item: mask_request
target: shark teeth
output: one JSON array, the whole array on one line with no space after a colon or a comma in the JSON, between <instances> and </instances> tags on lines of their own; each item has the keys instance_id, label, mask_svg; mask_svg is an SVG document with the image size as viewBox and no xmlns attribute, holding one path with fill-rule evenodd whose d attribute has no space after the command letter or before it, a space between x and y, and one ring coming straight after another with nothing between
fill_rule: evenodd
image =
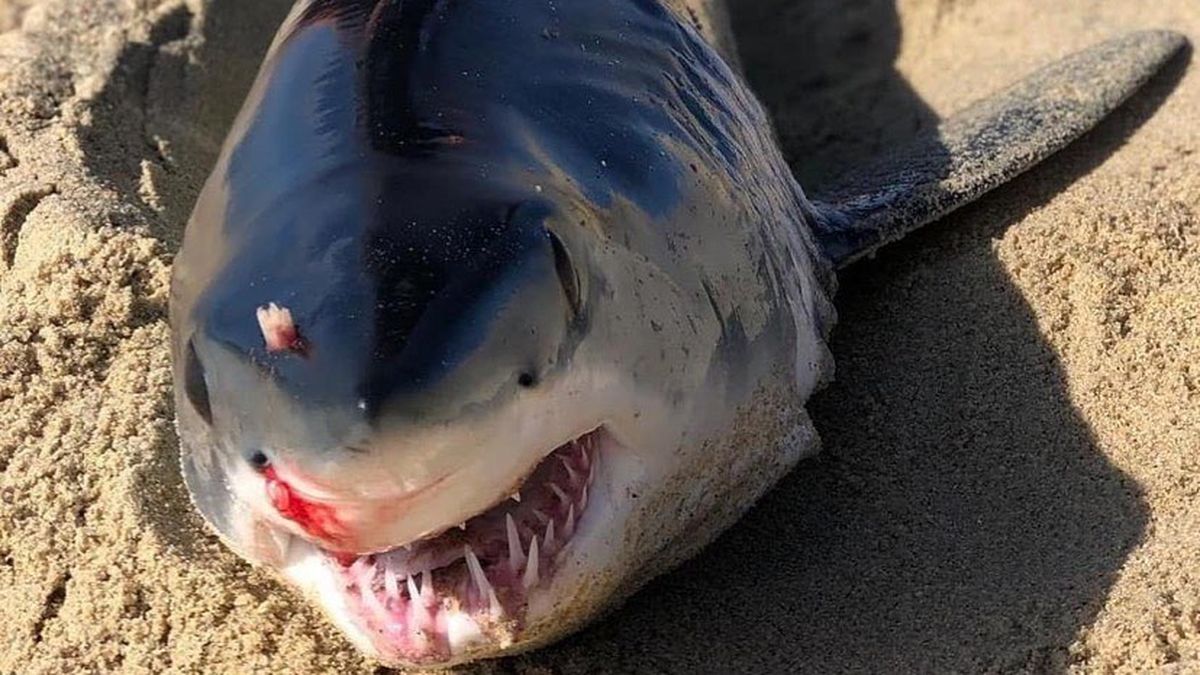
<instances>
[{"instance_id":1,"label":"shark teeth","mask_svg":"<svg viewBox=\"0 0 1200 675\"><path fill-rule=\"evenodd\" d=\"M286 561L290 556L293 537L290 533L272 528L268 532L279 553L280 559Z\"/></svg>"},{"instance_id":2,"label":"shark teeth","mask_svg":"<svg viewBox=\"0 0 1200 675\"><path fill-rule=\"evenodd\" d=\"M571 499L561 487L556 482L549 482L547 485L562 502L564 505L570 503Z\"/></svg>"},{"instance_id":3,"label":"shark teeth","mask_svg":"<svg viewBox=\"0 0 1200 675\"><path fill-rule=\"evenodd\" d=\"M538 540L535 535L530 546L530 552L525 570L522 579L522 585L525 590L528 590L534 586L540 581L539 568L539 559Z\"/></svg>"},{"instance_id":4,"label":"shark teeth","mask_svg":"<svg viewBox=\"0 0 1200 675\"><path fill-rule=\"evenodd\" d=\"M409 593L409 597L418 601L412 604L420 605L424 603L419 602L422 597L415 581L415 576L409 576L406 580L406 586Z\"/></svg>"},{"instance_id":5,"label":"shark teeth","mask_svg":"<svg viewBox=\"0 0 1200 675\"><path fill-rule=\"evenodd\" d=\"M509 569L514 573L518 572L525 563L525 556L523 551L519 534L511 514L506 514L506 532L509 556Z\"/></svg>"},{"instance_id":6,"label":"shark teeth","mask_svg":"<svg viewBox=\"0 0 1200 675\"><path fill-rule=\"evenodd\" d=\"M569 459L565 456L559 455L560 462L567 472L571 485L576 485L579 483L580 475L571 465Z\"/></svg>"},{"instance_id":7,"label":"shark teeth","mask_svg":"<svg viewBox=\"0 0 1200 675\"><path fill-rule=\"evenodd\" d=\"M410 628L417 644L427 646L430 639L436 635L437 627L437 618L431 609L432 587L417 590L415 581L409 576L407 586L410 597L416 599L409 603L408 615ZM423 584L428 582L428 578L423 579Z\"/></svg>"},{"instance_id":8,"label":"shark teeth","mask_svg":"<svg viewBox=\"0 0 1200 675\"><path fill-rule=\"evenodd\" d=\"M384 568L384 585L387 599L390 601L395 601L400 599L400 589L397 575L391 567ZM411 583L411 576L409 580Z\"/></svg>"},{"instance_id":9,"label":"shark teeth","mask_svg":"<svg viewBox=\"0 0 1200 675\"><path fill-rule=\"evenodd\" d=\"M412 661L460 653L483 641L510 641L520 626L529 595L548 585L574 549L571 544L584 528L590 504L599 501L596 482L599 455L589 438L568 444L543 461L523 483L524 487L490 509L435 536L418 540L385 552L357 557L349 564L330 563L329 568L339 574L351 607L362 616L370 635L381 635L388 647Z\"/></svg>"},{"instance_id":10,"label":"shark teeth","mask_svg":"<svg viewBox=\"0 0 1200 675\"><path fill-rule=\"evenodd\" d=\"M436 598L433 582L432 573L428 570L424 570L421 575L421 599L426 606L432 603Z\"/></svg>"},{"instance_id":11,"label":"shark teeth","mask_svg":"<svg viewBox=\"0 0 1200 675\"><path fill-rule=\"evenodd\" d=\"M467 546L465 550L468 567L473 581L481 597L487 599L489 606L489 612L494 616L499 616L503 613L493 587L489 581L479 560L471 548Z\"/></svg>"},{"instance_id":12,"label":"shark teeth","mask_svg":"<svg viewBox=\"0 0 1200 675\"><path fill-rule=\"evenodd\" d=\"M565 539L569 539L573 536L575 529L575 505L571 504L569 508L567 517L563 529L563 535Z\"/></svg>"},{"instance_id":13,"label":"shark teeth","mask_svg":"<svg viewBox=\"0 0 1200 675\"><path fill-rule=\"evenodd\" d=\"M554 521L550 520L546 526L544 538L545 544L545 548L548 550L552 550L555 543L554 530Z\"/></svg>"},{"instance_id":14,"label":"shark teeth","mask_svg":"<svg viewBox=\"0 0 1200 675\"><path fill-rule=\"evenodd\" d=\"M360 596L365 605L373 612L377 614L385 614L389 611L372 588L368 585L360 586Z\"/></svg>"}]
</instances>

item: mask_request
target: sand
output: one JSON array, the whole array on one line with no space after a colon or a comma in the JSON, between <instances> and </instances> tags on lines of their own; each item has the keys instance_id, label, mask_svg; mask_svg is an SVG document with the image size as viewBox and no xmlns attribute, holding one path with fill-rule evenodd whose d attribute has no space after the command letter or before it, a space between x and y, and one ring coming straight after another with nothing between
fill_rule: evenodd
<instances>
[{"instance_id":1,"label":"sand","mask_svg":"<svg viewBox=\"0 0 1200 675\"><path fill-rule=\"evenodd\" d=\"M702 555L641 593L612 618L550 650L481 667L479 672L1060 672L1200 672L1200 123L1200 77L1183 58L1101 128L1034 172L844 275L836 340L838 381L812 403L827 450L795 471L741 523ZM180 485L172 427L165 313L170 261L193 198L287 0L0 0L0 135L0 672L370 672L374 670L312 609L270 577L243 564L205 532ZM1200 5L1193 0L1044 2L1032 0L738 0L733 13L744 63L775 117L787 152L810 191L837 170L913 135L976 98L1059 56L1129 28L1166 26L1200 37Z\"/></svg>"}]
</instances>

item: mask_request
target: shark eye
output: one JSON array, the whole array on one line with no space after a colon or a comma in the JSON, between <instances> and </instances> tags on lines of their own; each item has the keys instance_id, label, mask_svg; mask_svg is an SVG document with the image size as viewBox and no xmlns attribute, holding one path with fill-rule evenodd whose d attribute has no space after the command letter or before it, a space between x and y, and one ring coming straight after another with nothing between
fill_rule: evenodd
<instances>
[{"instance_id":1,"label":"shark eye","mask_svg":"<svg viewBox=\"0 0 1200 675\"><path fill-rule=\"evenodd\" d=\"M556 271L573 314L580 315L582 308L581 284L576 268L564 243L553 231L548 232L553 252Z\"/></svg>"},{"instance_id":2,"label":"shark eye","mask_svg":"<svg viewBox=\"0 0 1200 675\"><path fill-rule=\"evenodd\" d=\"M213 421L209 395L205 379L204 370L195 348L194 340L190 340L188 344L184 372L184 387L186 396L196 411L210 426Z\"/></svg>"}]
</instances>

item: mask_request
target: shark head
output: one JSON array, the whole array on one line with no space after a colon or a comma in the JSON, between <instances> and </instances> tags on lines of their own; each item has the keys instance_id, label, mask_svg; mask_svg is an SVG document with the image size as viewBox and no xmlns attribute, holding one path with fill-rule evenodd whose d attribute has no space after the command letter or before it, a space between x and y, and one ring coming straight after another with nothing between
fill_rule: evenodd
<instances>
[{"instance_id":1,"label":"shark head","mask_svg":"<svg viewBox=\"0 0 1200 675\"><path fill-rule=\"evenodd\" d=\"M830 322L819 257L802 227L805 202L770 143L761 111L737 79L693 30L655 2L563 3L563 7L326 1L301 3L284 26L190 221L171 287L177 416L185 481L198 510L232 549L252 562L274 569L316 602L364 650L391 664L445 665L542 645L585 623L717 534L815 442L800 404L825 371L824 335ZM775 180L742 184L747 163ZM794 226L771 233L761 224L791 221Z\"/></svg>"}]
</instances>

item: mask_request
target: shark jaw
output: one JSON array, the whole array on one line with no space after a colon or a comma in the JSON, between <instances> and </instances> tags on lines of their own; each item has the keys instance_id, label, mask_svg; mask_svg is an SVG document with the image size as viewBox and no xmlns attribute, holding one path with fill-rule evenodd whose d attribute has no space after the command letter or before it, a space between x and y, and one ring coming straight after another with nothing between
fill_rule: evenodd
<instances>
[{"instance_id":1,"label":"shark jaw","mask_svg":"<svg viewBox=\"0 0 1200 675\"><path fill-rule=\"evenodd\" d=\"M522 641L533 607L553 607L557 574L568 566L580 540L587 538L594 522L603 521L610 497L604 470L604 457L619 447L603 426L556 448L528 474L520 491L465 522L450 524L439 534L378 553L359 555L331 552L297 536L279 534L284 552L283 575L318 601L332 619L361 648L386 663L396 665L446 666L508 652Z\"/></svg>"}]
</instances>

